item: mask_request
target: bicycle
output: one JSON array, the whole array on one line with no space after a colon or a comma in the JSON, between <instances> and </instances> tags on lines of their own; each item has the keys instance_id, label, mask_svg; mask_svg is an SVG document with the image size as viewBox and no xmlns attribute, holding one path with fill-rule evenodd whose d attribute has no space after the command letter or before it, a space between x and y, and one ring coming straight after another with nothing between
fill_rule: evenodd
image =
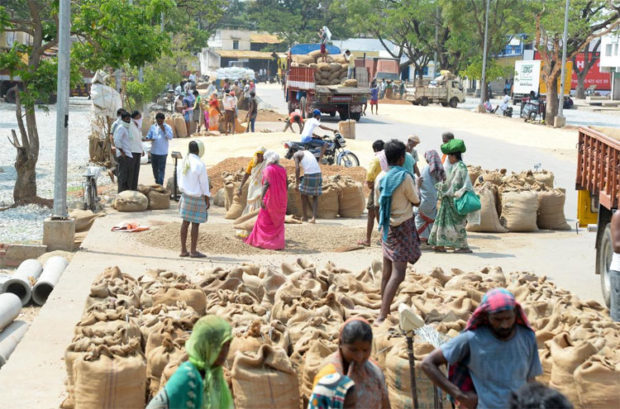
<instances>
[{"instance_id":1,"label":"bicycle","mask_svg":"<svg viewBox=\"0 0 620 409\"><path fill-rule=\"evenodd\" d=\"M97 179L101 171L101 168L97 166L88 166L83 176L85 179L82 184L83 188L83 210L87 210L96 211L97 205L99 200L97 192Z\"/></svg>"}]
</instances>

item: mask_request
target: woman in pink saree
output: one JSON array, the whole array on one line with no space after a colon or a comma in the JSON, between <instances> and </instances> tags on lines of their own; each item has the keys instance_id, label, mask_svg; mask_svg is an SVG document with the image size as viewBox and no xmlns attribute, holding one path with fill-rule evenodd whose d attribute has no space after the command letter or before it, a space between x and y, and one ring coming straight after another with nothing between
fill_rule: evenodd
<instances>
[{"instance_id":1,"label":"woman in pink saree","mask_svg":"<svg viewBox=\"0 0 620 409\"><path fill-rule=\"evenodd\" d=\"M276 250L284 249L285 245L285 228L284 223L287 206L287 180L286 171L283 167L279 165L279 155L275 152L269 151L264 154L264 160L266 163L266 167L263 172L263 187L261 205L257 220L251 233L244 243L260 248Z\"/></svg>"}]
</instances>

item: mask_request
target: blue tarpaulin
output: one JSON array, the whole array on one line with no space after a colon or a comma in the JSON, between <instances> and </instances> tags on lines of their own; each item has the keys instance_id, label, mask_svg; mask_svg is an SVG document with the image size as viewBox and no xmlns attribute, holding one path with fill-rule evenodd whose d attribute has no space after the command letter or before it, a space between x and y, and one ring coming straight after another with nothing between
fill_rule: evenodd
<instances>
[{"instance_id":1,"label":"blue tarpaulin","mask_svg":"<svg viewBox=\"0 0 620 409\"><path fill-rule=\"evenodd\" d=\"M295 55L306 54L316 50L320 49L320 43L311 43L309 44L299 44L291 47L291 54ZM331 45L327 45L326 47L328 54L340 54L341 52L339 48L335 46Z\"/></svg>"}]
</instances>

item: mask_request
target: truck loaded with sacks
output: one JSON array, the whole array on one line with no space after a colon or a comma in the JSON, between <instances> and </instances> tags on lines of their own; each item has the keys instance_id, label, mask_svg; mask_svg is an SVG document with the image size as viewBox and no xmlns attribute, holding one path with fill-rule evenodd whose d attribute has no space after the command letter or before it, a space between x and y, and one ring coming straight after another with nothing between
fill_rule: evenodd
<instances>
[{"instance_id":1,"label":"truck loaded with sacks","mask_svg":"<svg viewBox=\"0 0 620 409\"><path fill-rule=\"evenodd\" d=\"M327 56L324 62L317 44L300 44L292 47L289 51L288 67L285 85L285 97L288 104L289 113L297 109L301 111L303 117L309 117L314 108L333 117L337 112L342 120L353 119L359 121L363 107L370 95L368 79L368 70L364 67L356 67L355 79L347 79L347 63L339 48L332 46L327 46Z\"/></svg>"},{"instance_id":2,"label":"truck loaded with sacks","mask_svg":"<svg viewBox=\"0 0 620 409\"><path fill-rule=\"evenodd\" d=\"M578 217L580 225L584 227L590 224L597 224L596 251L596 274L600 275L602 291L606 304L610 306L610 297L611 287L609 271L613 252L611 233L611 218L613 213L617 211L620 200L620 130L609 128L589 127L591 128L579 128L577 173L576 182L576 188L578 192Z\"/></svg>"}]
</instances>

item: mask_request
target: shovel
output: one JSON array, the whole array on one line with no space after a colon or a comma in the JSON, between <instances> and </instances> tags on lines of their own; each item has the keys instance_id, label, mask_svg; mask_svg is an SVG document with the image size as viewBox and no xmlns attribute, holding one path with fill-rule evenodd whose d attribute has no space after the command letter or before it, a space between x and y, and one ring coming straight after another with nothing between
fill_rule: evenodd
<instances>
[{"instance_id":1,"label":"shovel","mask_svg":"<svg viewBox=\"0 0 620 409\"><path fill-rule=\"evenodd\" d=\"M410 374L411 390L413 405L413 409L418 409L419 407L417 397L417 391L415 373L415 363L413 349L414 334L416 330L422 328L425 324L421 317L416 314L413 309L404 304L400 304L398 310L400 318L400 327L406 337L407 345Z\"/></svg>"}]
</instances>

